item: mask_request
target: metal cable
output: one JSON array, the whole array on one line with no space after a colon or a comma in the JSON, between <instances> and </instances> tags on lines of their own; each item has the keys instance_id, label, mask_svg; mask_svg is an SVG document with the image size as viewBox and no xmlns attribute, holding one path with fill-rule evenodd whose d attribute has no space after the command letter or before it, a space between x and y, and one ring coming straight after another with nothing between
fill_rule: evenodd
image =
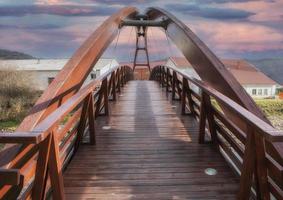
<instances>
[{"instance_id":1,"label":"metal cable","mask_svg":"<svg viewBox=\"0 0 283 200\"><path fill-rule=\"evenodd\" d=\"M133 29L135 28L133 27L131 27L131 28L128 40L127 44L129 45L130 43L130 41ZM129 63L131 63L131 59L130 48L129 51L128 55L129 59Z\"/></svg>"},{"instance_id":2,"label":"metal cable","mask_svg":"<svg viewBox=\"0 0 283 200\"><path fill-rule=\"evenodd\" d=\"M117 38L113 51L114 58L115 57L117 48L118 41L120 36L120 32L121 32L119 27L118 32ZM113 59L115 58L111 59L110 68L111 70L113 60L115 60Z\"/></svg>"},{"instance_id":3,"label":"metal cable","mask_svg":"<svg viewBox=\"0 0 283 200\"><path fill-rule=\"evenodd\" d=\"M157 48L157 42L154 37L154 35L151 28L150 27L150 31L152 36L153 43L155 43L154 46L155 47ZM158 49L157 51L157 59L160 59L161 61L162 57L161 54L160 56Z\"/></svg>"},{"instance_id":4,"label":"metal cable","mask_svg":"<svg viewBox=\"0 0 283 200\"><path fill-rule=\"evenodd\" d=\"M165 30L165 33L168 44L169 48L169 53L168 60L170 57L170 53L172 57L173 55L173 51L171 45L171 44L168 37L167 30Z\"/></svg>"}]
</instances>

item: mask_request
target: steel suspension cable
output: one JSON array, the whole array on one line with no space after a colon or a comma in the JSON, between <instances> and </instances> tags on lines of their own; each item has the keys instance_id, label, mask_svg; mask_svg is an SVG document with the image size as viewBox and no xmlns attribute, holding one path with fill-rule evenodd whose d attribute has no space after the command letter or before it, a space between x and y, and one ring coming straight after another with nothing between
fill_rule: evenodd
<instances>
[{"instance_id":1,"label":"steel suspension cable","mask_svg":"<svg viewBox=\"0 0 283 200\"><path fill-rule=\"evenodd\" d=\"M127 44L129 45L130 43L130 41L133 29L135 28L133 27L131 27L131 28L128 40ZM131 63L131 59L130 48L129 51L128 55L129 59L129 63Z\"/></svg>"},{"instance_id":2,"label":"steel suspension cable","mask_svg":"<svg viewBox=\"0 0 283 200\"><path fill-rule=\"evenodd\" d=\"M168 60L170 57L170 53L171 55L172 56L173 56L173 52L170 41L169 40L167 30L165 30L165 34L166 38L169 48L169 55Z\"/></svg>"},{"instance_id":3,"label":"steel suspension cable","mask_svg":"<svg viewBox=\"0 0 283 200\"><path fill-rule=\"evenodd\" d=\"M113 53L114 57L116 54L117 46L120 35L121 30L119 27L118 32L118 33L114 48ZM111 69L113 60L115 60L113 59L115 58L111 59L110 65L110 69Z\"/></svg>"},{"instance_id":4,"label":"steel suspension cable","mask_svg":"<svg viewBox=\"0 0 283 200\"><path fill-rule=\"evenodd\" d=\"M151 28L150 27L151 38L152 36L153 43L156 43L153 45L155 49L156 48L157 48L157 42L154 37L154 35ZM157 50L157 59L160 59L161 61L162 57L159 52L158 49Z\"/></svg>"}]
</instances>

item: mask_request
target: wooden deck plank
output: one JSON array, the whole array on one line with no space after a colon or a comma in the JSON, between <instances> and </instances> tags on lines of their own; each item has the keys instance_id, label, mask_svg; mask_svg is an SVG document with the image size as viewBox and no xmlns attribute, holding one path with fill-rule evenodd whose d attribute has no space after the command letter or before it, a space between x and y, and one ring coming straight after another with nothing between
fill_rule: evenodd
<instances>
[{"instance_id":1,"label":"wooden deck plank","mask_svg":"<svg viewBox=\"0 0 283 200\"><path fill-rule=\"evenodd\" d=\"M110 102L110 117L99 117L96 122L97 146L82 145L64 173L64 185L67 199L235 199L239 181L220 154L214 148L207 144L203 145L198 144L198 124L191 116L181 116L179 102L170 102L169 97L159 87L155 82L147 81L131 81L126 86L116 102ZM214 167L218 172L216 176L208 176L203 172L207 167ZM104 125L111 126L110 130L103 130ZM172 106L172 103L177 105L177 107Z\"/></svg>"}]
</instances>

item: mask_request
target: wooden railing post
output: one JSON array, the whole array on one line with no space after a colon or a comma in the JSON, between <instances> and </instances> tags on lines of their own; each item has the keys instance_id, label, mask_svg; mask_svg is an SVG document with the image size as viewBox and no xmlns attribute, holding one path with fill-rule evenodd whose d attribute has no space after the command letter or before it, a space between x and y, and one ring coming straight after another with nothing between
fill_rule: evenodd
<instances>
[{"instance_id":1,"label":"wooden railing post","mask_svg":"<svg viewBox=\"0 0 283 200\"><path fill-rule=\"evenodd\" d=\"M125 66L123 66L122 69L122 79L123 87L126 83L126 75Z\"/></svg>"},{"instance_id":2,"label":"wooden railing post","mask_svg":"<svg viewBox=\"0 0 283 200\"><path fill-rule=\"evenodd\" d=\"M159 73L158 71L158 78L159 84L162 84L162 68L160 65L158 68Z\"/></svg>"},{"instance_id":3,"label":"wooden railing post","mask_svg":"<svg viewBox=\"0 0 283 200\"><path fill-rule=\"evenodd\" d=\"M118 78L117 83L118 91L120 94L121 90L121 76L120 75L121 71L119 67L117 70L117 80Z\"/></svg>"},{"instance_id":4,"label":"wooden railing post","mask_svg":"<svg viewBox=\"0 0 283 200\"><path fill-rule=\"evenodd\" d=\"M162 68L162 87L166 86L165 85L165 77L166 73L164 65Z\"/></svg>"},{"instance_id":5,"label":"wooden railing post","mask_svg":"<svg viewBox=\"0 0 283 200\"><path fill-rule=\"evenodd\" d=\"M54 200L64 200L65 198L64 188L61 163L59 152L59 146L56 136L55 138L55 134L57 133L53 132L51 134L51 139L50 154L48 163L48 167L50 174L50 178L52 190L52 195Z\"/></svg>"},{"instance_id":6,"label":"wooden railing post","mask_svg":"<svg viewBox=\"0 0 283 200\"><path fill-rule=\"evenodd\" d=\"M201 101L200 122L199 123L199 143L201 143L201 144L205 142L205 136L206 120L208 121L209 129L209 131L211 135L211 139L217 148L219 147L218 145L218 141L216 129L215 125L214 116L212 111L212 107L211 103L210 96L203 91L202 90Z\"/></svg>"},{"instance_id":7,"label":"wooden railing post","mask_svg":"<svg viewBox=\"0 0 283 200\"><path fill-rule=\"evenodd\" d=\"M256 132L254 132L255 146L255 152L254 152L256 156L256 164L255 173L257 173L257 180L255 180L259 183L257 184L259 188L257 190L257 196L258 196L263 200L270 200L269 186L268 184L267 165L266 161L265 148L264 139Z\"/></svg>"},{"instance_id":8,"label":"wooden railing post","mask_svg":"<svg viewBox=\"0 0 283 200\"><path fill-rule=\"evenodd\" d=\"M203 92L202 93L202 97L203 95L202 101L203 99L205 104L206 110L206 115L209 127L209 130L211 135L211 139L214 144L217 147L215 148L219 148L218 138L217 135L215 122L214 115L212 109L211 99L209 95L207 93Z\"/></svg>"},{"instance_id":9,"label":"wooden railing post","mask_svg":"<svg viewBox=\"0 0 283 200\"><path fill-rule=\"evenodd\" d=\"M206 120L206 114L207 110L206 112L205 98L204 100L205 96L203 95L202 94L201 99L200 113L199 128L199 136L198 140L200 144L203 144L205 141L205 136ZM202 93L204 93L203 91Z\"/></svg>"},{"instance_id":10,"label":"wooden railing post","mask_svg":"<svg viewBox=\"0 0 283 200\"><path fill-rule=\"evenodd\" d=\"M112 93L113 101L116 101L116 75L115 71L111 74L113 74L112 85Z\"/></svg>"},{"instance_id":11,"label":"wooden railing post","mask_svg":"<svg viewBox=\"0 0 283 200\"><path fill-rule=\"evenodd\" d=\"M241 171L240 182L240 187L238 195L238 200L249 200L250 198L251 189L254 171L255 171L255 147L254 132L252 128L251 127L247 127L247 137L245 145L245 149L243 158L243 162Z\"/></svg>"},{"instance_id":12,"label":"wooden railing post","mask_svg":"<svg viewBox=\"0 0 283 200\"><path fill-rule=\"evenodd\" d=\"M94 104L93 95L91 92L88 108L88 118L89 130L89 134L90 144L94 145L95 144L96 144L95 127L95 121Z\"/></svg>"},{"instance_id":13,"label":"wooden railing post","mask_svg":"<svg viewBox=\"0 0 283 200\"><path fill-rule=\"evenodd\" d=\"M184 77L183 76L182 85L182 93L181 97L182 105L182 113L183 115L187 114L186 111L186 105L187 101L186 101L188 98L188 104L190 111L190 113L188 114L195 115L193 104L193 102L191 90L189 86L189 84L188 80Z\"/></svg>"},{"instance_id":14,"label":"wooden railing post","mask_svg":"<svg viewBox=\"0 0 283 200\"><path fill-rule=\"evenodd\" d=\"M167 67L166 72L166 92L169 92L169 70Z\"/></svg>"},{"instance_id":15,"label":"wooden railing post","mask_svg":"<svg viewBox=\"0 0 283 200\"><path fill-rule=\"evenodd\" d=\"M106 78L102 80L101 86L99 90L98 100L97 103L95 113L95 118L96 118L102 113L100 113L102 101L104 99L105 102L105 95L107 98L108 99L107 84L107 78ZM107 107L108 105L108 100L107 101ZM104 105L105 107L105 104Z\"/></svg>"},{"instance_id":16,"label":"wooden railing post","mask_svg":"<svg viewBox=\"0 0 283 200\"><path fill-rule=\"evenodd\" d=\"M188 80L186 80L187 84L187 91L188 89L187 96L189 105L190 113L191 114L194 116L196 115L195 112L193 103L192 94L191 88L189 84Z\"/></svg>"},{"instance_id":17,"label":"wooden railing post","mask_svg":"<svg viewBox=\"0 0 283 200\"><path fill-rule=\"evenodd\" d=\"M83 103L83 107L81 113L80 121L78 125L78 131L76 140L74 146L74 151L75 153L78 149L80 144L83 137L84 132L85 130L86 122L88 114L88 110L90 97L89 95L88 97L86 97Z\"/></svg>"},{"instance_id":18,"label":"wooden railing post","mask_svg":"<svg viewBox=\"0 0 283 200\"><path fill-rule=\"evenodd\" d=\"M44 199L44 196L47 178L47 169L49 157L51 140L52 139L52 135L50 133L45 140L39 144L39 149L38 160L37 160L35 176L34 187L32 193L32 197L33 199L37 199L39 200Z\"/></svg>"},{"instance_id":19,"label":"wooden railing post","mask_svg":"<svg viewBox=\"0 0 283 200\"><path fill-rule=\"evenodd\" d=\"M181 104L181 111L182 115L185 115L186 113L186 98L187 94L188 84L187 80L183 77L182 82L182 89Z\"/></svg>"},{"instance_id":20,"label":"wooden railing post","mask_svg":"<svg viewBox=\"0 0 283 200\"><path fill-rule=\"evenodd\" d=\"M176 81L177 77L175 76L177 76L175 71L173 71L172 78L172 100L175 100L176 94L176 83L177 79Z\"/></svg>"},{"instance_id":21,"label":"wooden railing post","mask_svg":"<svg viewBox=\"0 0 283 200\"><path fill-rule=\"evenodd\" d=\"M102 88L104 103L104 113L107 117L109 114L109 108L108 99L109 101L108 96L108 86L107 88L108 83L107 78L103 80L102 83Z\"/></svg>"},{"instance_id":22,"label":"wooden railing post","mask_svg":"<svg viewBox=\"0 0 283 200\"><path fill-rule=\"evenodd\" d=\"M124 68L123 70L124 67L121 67L120 70L120 76L119 74L120 78L120 83L122 88L124 85L124 79L123 78L124 74L123 76L124 72Z\"/></svg>"}]
</instances>

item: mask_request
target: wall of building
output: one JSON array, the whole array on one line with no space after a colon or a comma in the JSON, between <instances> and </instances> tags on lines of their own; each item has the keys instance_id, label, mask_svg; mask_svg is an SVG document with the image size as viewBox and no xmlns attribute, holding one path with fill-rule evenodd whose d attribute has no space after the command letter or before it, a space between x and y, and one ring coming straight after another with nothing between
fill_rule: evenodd
<instances>
[{"instance_id":1,"label":"wall of building","mask_svg":"<svg viewBox=\"0 0 283 200\"><path fill-rule=\"evenodd\" d=\"M31 83L34 87L36 89L41 90L45 90L53 79L54 79L59 72L61 70L26 70L26 71L29 75L32 81L32 83ZM94 79L100 75L105 73L110 69L118 65L119 65L117 61L113 61L112 63L105 65L105 67L102 67L99 69L94 68L88 76L84 83L84 85L88 84L90 81Z\"/></svg>"},{"instance_id":2,"label":"wall of building","mask_svg":"<svg viewBox=\"0 0 283 200\"><path fill-rule=\"evenodd\" d=\"M275 97L276 91L276 85L243 85L243 86L248 93L250 95L255 98L262 98Z\"/></svg>"},{"instance_id":3,"label":"wall of building","mask_svg":"<svg viewBox=\"0 0 283 200\"><path fill-rule=\"evenodd\" d=\"M270 97L274 98L276 94L276 85L254 85L250 84L252 85L242 85L244 88L248 93L248 94L254 98L270 98ZM183 71L191 77L195 78L200 80L200 78L196 72L192 67L187 67L189 68L181 69L181 71ZM175 68L177 68L176 64L170 59L169 58L165 65L168 66ZM195 92L199 92L199 90L197 86L191 85L191 87Z\"/></svg>"}]
</instances>

